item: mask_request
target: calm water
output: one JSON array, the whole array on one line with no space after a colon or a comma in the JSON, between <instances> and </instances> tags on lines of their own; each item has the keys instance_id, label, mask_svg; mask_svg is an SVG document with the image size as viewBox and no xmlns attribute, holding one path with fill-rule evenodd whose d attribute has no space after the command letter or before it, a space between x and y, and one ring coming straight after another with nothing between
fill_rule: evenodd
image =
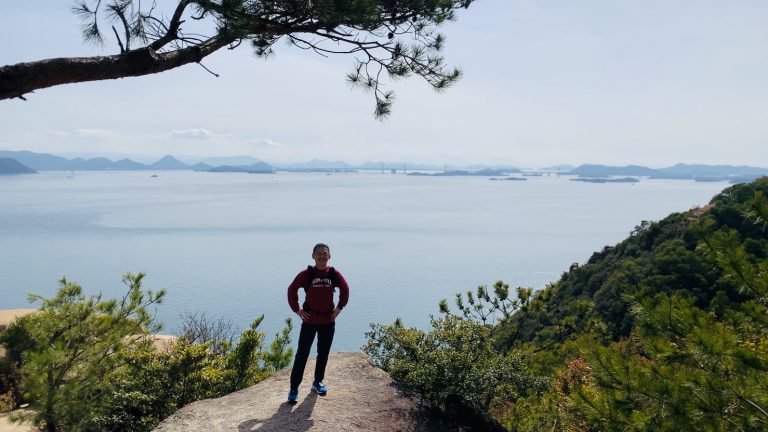
<instances>
[{"instance_id":1,"label":"calm water","mask_svg":"<svg viewBox=\"0 0 768 432\"><path fill-rule=\"evenodd\" d=\"M46 172L35 176L0 176L0 309L27 307L26 293L53 294L61 275L81 284L89 294L100 290L110 297L122 294L121 275L126 272L146 272L145 288L167 288L166 302L157 308L157 318L165 324L165 334L176 331L181 311L204 311L210 317L226 317L242 330L259 314L267 315L262 328L272 335L291 314L285 299L285 289L297 272L310 263L311 245L321 241L332 245L332 261L352 286L350 303L338 320L334 351L358 350L370 322L389 323L399 316L409 325L426 327L430 313L436 313L438 300L501 279L513 285L541 287L554 280L574 262L585 262L592 252L624 239L641 220L658 220L668 214L704 204L727 185L723 183L695 183L690 181L644 180L637 184L588 184L555 177L537 177L521 182L465 177L432 178L374 173L257 175L233 173L158 172L156 179L146 172L77 172L71 179L66 172Z\"/></svg>"}]
</instances>

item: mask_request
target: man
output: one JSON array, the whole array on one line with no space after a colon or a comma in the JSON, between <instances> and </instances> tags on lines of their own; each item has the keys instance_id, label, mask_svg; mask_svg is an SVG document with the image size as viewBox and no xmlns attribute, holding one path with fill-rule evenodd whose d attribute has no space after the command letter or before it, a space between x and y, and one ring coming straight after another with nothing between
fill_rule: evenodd
<instances>
[{"instance_id":1,"label":"man","mask_svg":"<svg viewBox=\"0 0 768 432\"><path fill-rule=\"evenodd\" d=\"M312 256L316 266L309 266L298 274L288 288L288 302L290 307L302 320L297 352L295 357L290 380L289 403L296 403L298 399L298 388L302 380L310 350L316 334L318 339L316 364L311 391L323 396L327 394L327 387L322 383L335 330L335 319L347 304L349 295L349 288L341 273L327 265L331 255L329 246L319 242L313 249ZM305 296L301 309L298 302L298 288L304 288ZM333 299L336 286L340 290L338 306L334 306Z\"/></svg>"}]
</instances>

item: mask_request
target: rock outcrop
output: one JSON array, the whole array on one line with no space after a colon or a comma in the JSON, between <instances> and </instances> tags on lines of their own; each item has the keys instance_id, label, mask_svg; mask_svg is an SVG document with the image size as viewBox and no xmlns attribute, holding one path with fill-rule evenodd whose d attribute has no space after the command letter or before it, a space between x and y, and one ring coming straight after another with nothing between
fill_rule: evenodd
<instances>
[{"instance_id":1,"label":"rock outcrop","mask_svg":"<svg viewBox=\"0 0 768 432\"><path fill-rule=\"evenodd\" d=\"M16 319L37 311L38 309L24 308L22 309L18 309L0 310L0 332L6 328Z\"/></svg>"},{"instance_id":2,"label":"rock outcrop","mask_svg":"<svg viewBox=\"0 0 768 432\"><path fill-rule=\"evenodd\" d=\"M9 310L0 310L0 333L4 330L16 319L37 311L36 309L11 309ZM6 351L4 347L0 344L0 359L5 357Z\"/></svg>"},{"instance_id":3,"label":"rock outcrop","mask_svg":"<svg viewBox=\"0 0 768 432\"><path fill-rule=\"evenodd\" d=\"M462 429L422 406L419 398L410 395L385 372L371 365L363 353L333 353L329 360L325 382L329 389L327 396L319 396L309 392L314 370L314 359L308 362L298 404L292 406L286 402L289 385L290 368L282 371L252 387L219 398L199 401L186 406L164 421L156 428L154 432L221 431L253 432L304 431L458 431Z\"/></svg>"}]
</instances>

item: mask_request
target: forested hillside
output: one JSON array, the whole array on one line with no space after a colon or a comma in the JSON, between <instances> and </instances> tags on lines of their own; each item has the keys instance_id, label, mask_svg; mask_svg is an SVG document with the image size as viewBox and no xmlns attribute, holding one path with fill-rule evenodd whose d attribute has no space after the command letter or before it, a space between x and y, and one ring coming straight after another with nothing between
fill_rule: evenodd
<instances>
[{"instance_id":1,"label":"forested hillside","mask_svg":"<svg viewBox=\"0 0 768 432\"><path fill-rule=\"evenodd\" d=\"M572 269L541 291L517 287L516 296L504 282L456 295L455 306L440 302L441 316L433 317L430 332L406 327L399 321L391 325L373 325L365 350L375 362L450 413L458 403L481 411L510 430L625 431L663 431L704 430L755 431L768 429L768 203L768 177L728 188L703 207L671 215L658 222L641 222L626 240L595 253L586 264Z\"/></svg>"},{"instance_id":2,"label":"forested hillside","mask_svg":"<svg viewBox=\"0 0 768 432\"><path fill-rule=\"evenodd\" d=\"M744 215L750 212L750 206L756 192L768 196L768 177L755 182L731 187L715 197L704 207L673 214L658 222L642 221L627 239L614 246L606 246L602 251L594 253L587 263L563 275L561 279L547 288L539 297L546 305L533 313L527 315L519 335L521 339L529 341L544 341L550 339L550 332L539 330L581 312L576 309L584 299L593 302L594 313L608 328L614 340L630 334L634 320L629 312L630 304L622 299L626 294L651 296L657 293L675 293L692 297L697 307L721 313L731 305L746 300L737 281L727 275L696 249L704 236L719 232L738 237L751 263L766 259L768 248L768 236L763 225ZM523 314L519 314L513 322L518 325Z\"/></svg>"}]
</instances>

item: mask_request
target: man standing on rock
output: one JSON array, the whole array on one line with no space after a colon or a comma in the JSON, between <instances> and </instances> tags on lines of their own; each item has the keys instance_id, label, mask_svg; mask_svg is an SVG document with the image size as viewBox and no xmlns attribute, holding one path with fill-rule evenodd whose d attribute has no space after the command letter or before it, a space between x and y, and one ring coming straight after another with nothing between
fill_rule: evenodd
<instances>
[{"instance_id":1,"label":"man standing on rock","mask_svg":"<svg viewBox=\"0 0 768 432\"><path fill-rule=\"evenodd\" d=\"M327 394L327 387L322 383L335 330L335 319L347 304L349 295L349 288L341 273L327 264L331 256L329 246L320 242L313 247L312 257L315 262L315 266L309 266L298 274L288 288L288 302L290 307L302 320L298 346L291 374L288 403L296 403L298 399L298 388L302 380L307 360L316 334L318 339L316 364L311 391L323 396ZM301 309L298 300L298 288L304 288L305 296ZM335 286L340 290L338 305L334 306L334 298Z\"/></svg>"}]
</instances>

